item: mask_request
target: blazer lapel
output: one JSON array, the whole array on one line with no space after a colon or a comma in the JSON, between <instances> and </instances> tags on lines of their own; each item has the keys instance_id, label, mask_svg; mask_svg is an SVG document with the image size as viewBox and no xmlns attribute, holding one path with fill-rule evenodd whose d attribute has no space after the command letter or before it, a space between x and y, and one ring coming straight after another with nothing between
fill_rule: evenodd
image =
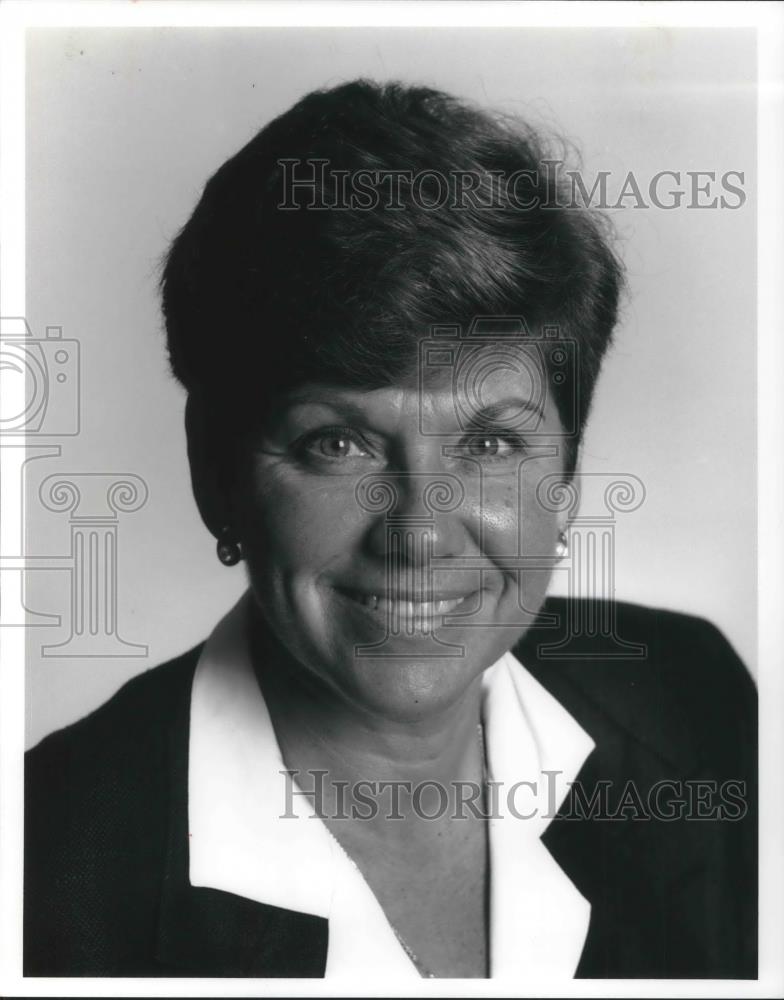
<instances>
[{"instance_id":1,"label":"blazer lapel","mask_svg":"<svg viewBox=\"0 0 784 1000\"><path fill-rule=\"evenodd\" d=\"M183 703L169 740L170 780L166 858L162 881L156 945L156 960L161 967L161 975L310 978L323 976L326 964L328 927L327 919L263 904L228 892L191 885L188 878L189 860L187 819L188 745L190 696Z\"/></svg>"},{"instance_id":2,"label":"blazer lapel","mask_svg":"<svg viewBox=\"0 0 784 1000\"><path fill-rule=\"evenodd\" d=\"M678 899L678 886L693 880L704 866L699 839L700 824L636 820L633 794L620 818L597 817L590 812L597 793L608 788L611 809L617 809L630 777L642 798L656 781L692 774L696 759L686 720L668 714L668 740L657 728L667 694L657 689L656 672L646 663L624 664L539 662L528 646L517 654L527 669L570 712L596 743L556 816L541 838L548 852L591 905L590 926L577 972L577 977L660 976L670 961L673 936L699 923L701 914L688 913L664 926L661 914L673 912L671 899ZM156 947L160 974L245 977L323 977L326 967L328 931L327 919L264 904L221 890L190 886L187 817L189 698L185 698L170 737L170 783L166 859L162 881ZM686 952L691 946L685 938L680 947Z\"/></svg>"},{"instance_id":3,"label":"blazer lapel","mask_svg":"<svg viewBox=\"0 0 784 1000\"><path fill-rule=\"evenodd\" d=\"M621 691L618 685L596 683L597 700L558 664L530 664L530 652L526 666L558 698L597 744L584 763L558 813L541 838L545 847L592 907L589 930L576 974L577 978L662 977L693 947L685 936L703 920L701 912L689 911L701 893L685 890L704 875L706 860L701 839L704 827L680 818L670 822L650 815L652 789L660 782L675 781L694 773L696 759L688 736L663 743L643 720L657 710L642 711L645 700L656 699L655 685L646 683L642 673ZM581 664L577 673L587 679L593 665ZM645 665L628 668L630 672L645 671ZM676 734L680 723L669 716Z\"/></svg>"}]
</instances>

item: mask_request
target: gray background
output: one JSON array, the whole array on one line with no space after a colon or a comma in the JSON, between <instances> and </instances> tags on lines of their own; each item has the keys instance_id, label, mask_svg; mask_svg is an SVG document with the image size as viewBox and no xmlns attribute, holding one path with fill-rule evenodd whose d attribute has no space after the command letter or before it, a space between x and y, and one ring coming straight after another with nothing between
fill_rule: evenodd
<instances>
[{"instance_id":1,"label":"gray background","mask_svg":"<svg viewBox=\"0 0 784 1000\"><path fill-rule=\"evenodd\" d=\"M39 482L52 473L135 473L148 483L150 498L142 510L120 517L118 558L119 630L124 639L148 645L146 658L43 658L41 645L68 637L69 573L50 571L28 574L27 606L63 616L62 628L31 628L28 634L27 744L94 708L131 676L199 642L245 587L243 569L223 570L191 499L182 422L184 396L167 373L156 291L159 257L194 205L205 179L261 126L309 90L362 75L427 83L508 111L577 141L588 178L609 169L613 191L631 169L644 185L659 170L745 170L748 201L740 211L628 209L614 213L631 284L614 349L605 366L585 442L583 471L636 474L648 490L642 508L617 520L616 583L619 598L702 614L720 626L753 671L756 664L756 417L755 38L751 29L35 29L27 35L27 317L37 337L51 324L80 341L82 358L81 433L61 440L62 456L28 465L25 551L32 555L63 555L69 548L68 516L44 510L38 499Z\"/></svg>"}]
</instances>

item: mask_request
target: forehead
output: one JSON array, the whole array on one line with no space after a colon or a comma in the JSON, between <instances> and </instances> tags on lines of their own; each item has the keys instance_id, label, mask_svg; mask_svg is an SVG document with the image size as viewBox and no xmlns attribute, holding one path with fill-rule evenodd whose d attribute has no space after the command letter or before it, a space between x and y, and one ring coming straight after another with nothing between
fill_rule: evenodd
<instances>
[{"instance_id":1,"label":"forehead","mask_svg":"<svg viewBox=\"0 0 784 1000\"><path fill-rule=\"evenodd\" d=\"M421 351L418 366L405 377L377 388L363 389L313 381L294 387L280 401L281 408L337 408L349 415L392 418L418 414L423 421L457 422L460 426L485 419L509 426L530 424L534 413L540 422L557 419L557 409L548 385L547 373L540 353L532 346L508 342L504 344L441 345Z\"/></svg>"}]
</instances>

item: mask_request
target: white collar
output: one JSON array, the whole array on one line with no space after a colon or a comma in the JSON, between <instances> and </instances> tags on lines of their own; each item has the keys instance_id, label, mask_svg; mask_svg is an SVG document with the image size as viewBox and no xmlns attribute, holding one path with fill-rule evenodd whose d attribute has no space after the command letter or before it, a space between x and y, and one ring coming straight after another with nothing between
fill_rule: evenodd
<instances>
[{"instance_id":1,"label":"white collar","mask_svg":"<svg viewBox=\"0 0 784 1000\"><path fill-rule=\"evenodd\" d=\"M247 628L250 597L247 593L216 627L202 651L193 679L190 718L188 793L191 885L218 889L281 908L316 915L330 920L326 975L419 975L395 936L367 883L314 812L306 796L292 797L297 820L280 818L286 807L284 764L248 651ZM518 975L573 976L583 947L591 909L539 839L595 743L571 716L509 652L483 674L483 718L489 778L499 784L498 817L489 821L491 889L490 920L491 976ZM534 818L522 820L509 813L507 795L514 783L532 782L539 792L535 800L532 787L519 784L513 800L519 813L538 812Z\"/></svg>"}]
</instances>

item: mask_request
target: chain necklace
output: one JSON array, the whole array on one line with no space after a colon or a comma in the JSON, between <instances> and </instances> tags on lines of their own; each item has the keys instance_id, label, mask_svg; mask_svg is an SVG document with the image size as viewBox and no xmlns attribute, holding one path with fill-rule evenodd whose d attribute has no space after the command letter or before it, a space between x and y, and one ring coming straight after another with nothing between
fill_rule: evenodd
<instances>
[{"instance_id":1,"label":"chain necklace","mask_svg":"<svg viewBox=\"0 0 784 1000\"><path fill-rule=\"evenodd\" d=\"M421 961L417 955L410 947L399 932L390 922L391 927L399 943L409 958L416 967L422 978L437 978L436 974L428 969ZM477 731L481 765L482 769L482 780L483 788L486 786L488 778L484 734L484 728L481 722L477 727Z\"/></svg>"}]
</instances>

